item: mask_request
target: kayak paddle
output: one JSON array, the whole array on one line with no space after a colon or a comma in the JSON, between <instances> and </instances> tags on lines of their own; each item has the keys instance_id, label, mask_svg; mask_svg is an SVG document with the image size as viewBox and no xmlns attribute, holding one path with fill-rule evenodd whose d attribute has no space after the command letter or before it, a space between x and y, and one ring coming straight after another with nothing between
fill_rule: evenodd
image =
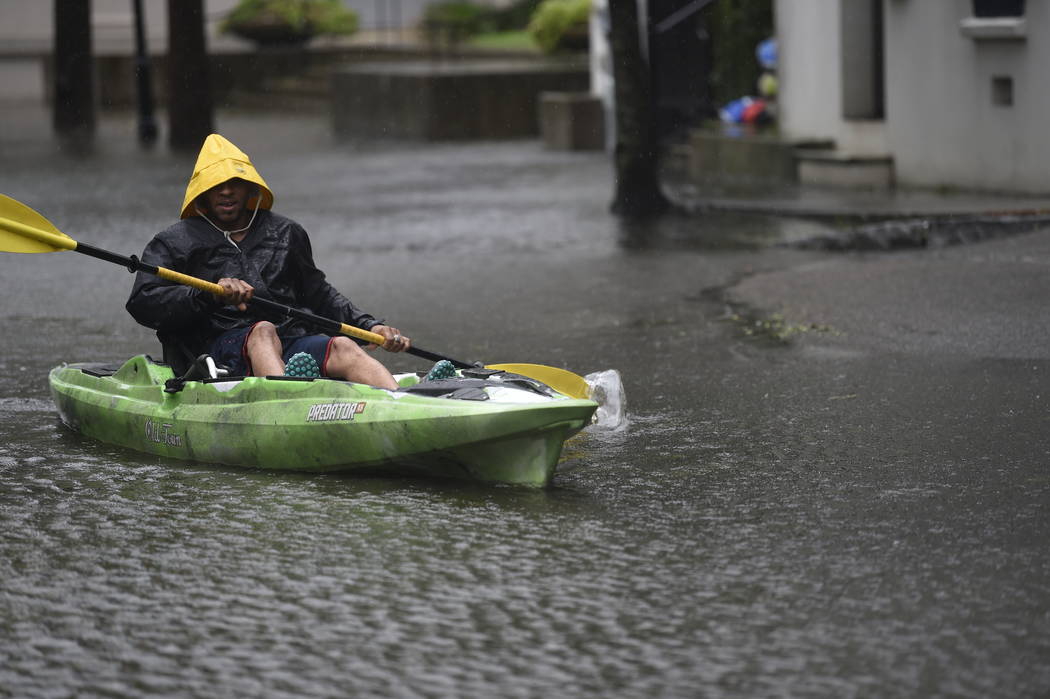
<instances>
[{"instance_id":1,"label":"kayak paddle","mask_svg":"<svg viewBox=\"0 0 1050 699\"><path fill-rule=\"evenodd\" d=\"M225 290L220 285L172 270L144 263L135 256L127 257L76 241L56 228L53 224L35 210L8 196L0 194L0 252L23 253L44 253L70 250L125 267L133 272L141 271L219 296L225 295ZM263 310L301 320L329 333L339 333L381 346L387 340L382 335L266 299L253 297L248 304ZM533 378L572 398L588 398L590 391L584 379L578 375L563 369L535 364L499 364L487 366ZM412 346L407 353L432 361L447 360L461 370L475 365Z\"/></svg>"}]
</instances>

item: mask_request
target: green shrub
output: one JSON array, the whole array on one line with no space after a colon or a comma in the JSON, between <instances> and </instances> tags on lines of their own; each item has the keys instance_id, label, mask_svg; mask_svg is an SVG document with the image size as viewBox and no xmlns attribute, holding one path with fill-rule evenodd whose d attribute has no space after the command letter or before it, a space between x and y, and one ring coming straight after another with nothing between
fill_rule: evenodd
<instances>
[{"instance_id":1,"label":"green shrub","mask_svg":"<svg viewBox=\"0 0 1050 699\"><path fill-rule=\"evenodd\" d=\"M336 35L351 35L358 29L358 16L354 11L346 8L340 0L241 0L220 24L220 31L248 36L254 27L282 27L293 35L310 36L323 34Z\"/></svg>"},{"instance_id":2,"label":"green shrub","mask_svg":"<svg viewBox=\"0 0 1050 699\"><path fill-rule=\"evenodd\" d=\"M493 26L493 30L498 32L524 30L528 25L531 18L540 4L542 0L514 0L508 6L490 9L490 15Z\"/></svg>"},{"instance_id":3,"label":"green shrub","mask_svg":"<svg viewBox=\"0 0 1050 699\"><path fill-rule=\"evenodd\" d=\"M544 51L550 53L558 51L586 48L590 7L590 0L543 0L531 18L528 29L534 40Z\"/></svg>"}]
</instances>

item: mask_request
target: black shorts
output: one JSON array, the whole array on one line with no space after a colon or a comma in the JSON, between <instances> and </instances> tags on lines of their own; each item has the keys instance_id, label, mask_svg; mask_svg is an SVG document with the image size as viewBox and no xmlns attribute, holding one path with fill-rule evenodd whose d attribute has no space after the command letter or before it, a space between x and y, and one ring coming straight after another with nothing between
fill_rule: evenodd
<instances>
[{"instance_id":1,"label":"black shorts","mask_svg":"<svg viewBox=\"0 0 1050 699\"><path fill-rule=\"evenodd\" d=\"M256 325L230 330L214 339L210 348L210 354L216 363L229 369L231 376L253 376L247 353L247 342ZM333 337L326 335L309 335L290 338L281 338L282 348L282 358L286 362L294 355L301 352L306 352L314 358L323 376L327 376L326 365Z\"/></svg>"}]
</instances>

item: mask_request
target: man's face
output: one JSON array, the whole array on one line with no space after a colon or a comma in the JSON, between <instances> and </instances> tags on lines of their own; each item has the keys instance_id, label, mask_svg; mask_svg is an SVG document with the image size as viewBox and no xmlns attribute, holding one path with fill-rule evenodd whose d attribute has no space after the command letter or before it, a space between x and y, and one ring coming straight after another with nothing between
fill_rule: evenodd
<instances>
[{"instance_id":1,"label":"man's face","mask_svg":"<svg viewBox=\"0 0 1050 699\"><path fill-rule=\"evenodd\" d=\"M237 178L233 178L211 188L204 193L205 208L215 219L227 229L231 230L247 225L250 215L247 206L248 199L254 192L252 185L244 180Z\"/></svg>"}]
</instances>

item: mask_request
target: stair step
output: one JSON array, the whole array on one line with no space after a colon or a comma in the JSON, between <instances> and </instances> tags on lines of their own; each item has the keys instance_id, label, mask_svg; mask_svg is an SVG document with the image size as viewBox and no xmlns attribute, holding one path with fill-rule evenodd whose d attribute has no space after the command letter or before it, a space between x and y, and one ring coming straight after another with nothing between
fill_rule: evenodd
<instances>
[{"instance_id":1,"label":"stair step","mask_svg":"<svg viewBox=\"0 0 1050 699\"><path fill-rule=\"evenodd\" d=\"M884 189L891 188L894 183L893 157L885 154L863 154L847 153L835 150L798 150L795 155L798 167L799 183L845 188L865 188Z\"/></svg>"}]
</instances>

